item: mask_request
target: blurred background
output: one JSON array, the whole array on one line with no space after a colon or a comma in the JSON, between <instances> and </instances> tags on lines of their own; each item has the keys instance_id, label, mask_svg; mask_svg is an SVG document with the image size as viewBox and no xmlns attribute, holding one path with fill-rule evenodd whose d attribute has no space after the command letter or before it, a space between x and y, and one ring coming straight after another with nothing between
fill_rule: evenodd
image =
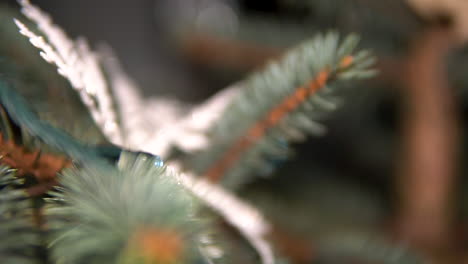
<instances>
[{"instance_id":1,"label":"blurred background","mask_svg":"<svg viewBox=\"0 0 468 264\"><path fill-rule=\"evenodd\" d=\"M465 128L468 121L468 50L466 44L468 23L465 19L468 9L465 0L379 0L110 0L90 1L36 0L35 4L48 12L72 37L85 36L93 45L103 42L111 45L127 71L147 95L174 97L190 104L201 102L216 92L258 70L270 60L277 58L287 49L319 32L335 30L341 33L356 32L362 37L361 47L371 49L378 58L379 75L348 90L341 108L323 122L329 129L324 137L314 137L297 146L295 157L280 167L271 177L258 180L240 191L242 196L259 206L278 227L277 243L282 253L294 263L419 263L405 259L406 254L422 257L425 263L464 263L466 256L468 202L466 178ZM14 0L2 2L15 7Z\"/></svg>"}]
</instances>

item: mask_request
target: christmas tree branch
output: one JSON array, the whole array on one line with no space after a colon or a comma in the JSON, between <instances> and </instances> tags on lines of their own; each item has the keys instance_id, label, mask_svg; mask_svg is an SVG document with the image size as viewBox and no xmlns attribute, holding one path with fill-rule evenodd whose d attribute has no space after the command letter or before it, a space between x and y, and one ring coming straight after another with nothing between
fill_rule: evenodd
<instances>
[{"instance_id":1,"label":"christmas tree branch","mask_svg":"<svg viewBox=\"0 0 468 264\"><path fill-rule=\"evenodd\" d=\"M192 169L214 182L221 180L228 174L227 181L234 185L243 180L252 168L261 171L271 170L272 164L268 159L279 160L284 159L288 151L288 142L302 140L307 132L314 134L322 132L324 127L311 120L335 108L335 103L331 102L335 87L340 84L340 80L352 78L366 78L374 73L367 68L374 62L367 52L351 54L358 40L353 36L347 37L340 46L337 34L330 33L325 35L320 35L287 54L280 62L271 64L262 72L254 75L242 84L244 88L232 101L218 120L207 133L210 138L210 145L186 160L186 167Z\"/></svg>"},{"instance_id":2,"label":"christmas tree branch","mask_svg":"<svg viewBox=\"0 0 468 264\"><path fill-rule=\"evenodd\" d=\"M332 74L329 69L324 69L317 74L317 77L304 86L299 87L293 94L287 97L279 104L269 111L269 112L264 119L256 123L247 131L246 135L242 136L226 153L225 155L210 168L204 174L206 178L213 182L218 182L228 169L233 166L243 153L253 145L266 134L267 130L278 125L279 122L289 114L297 109L308 97L312 96L320 89L322 89L329 80ZM340 67L338 70L343 70L352 64L353 57L349 56L342 59L343 68Z\"/></svg>"}]
</instances>

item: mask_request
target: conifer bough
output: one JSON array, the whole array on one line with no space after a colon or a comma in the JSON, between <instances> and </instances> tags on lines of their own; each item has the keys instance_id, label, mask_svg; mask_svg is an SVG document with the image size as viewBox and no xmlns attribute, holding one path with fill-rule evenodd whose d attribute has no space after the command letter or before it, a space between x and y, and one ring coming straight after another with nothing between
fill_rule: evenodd
<instances>
[{"instance_id":1,"label":"conifer bough","mask_svg":"<svg viewBox=\"0 0 468 264\"><path fill-rule=\"evenodd\" d=\"M359 40L355 35L349 35L340 45L338 34L332 32L325 34L320 34L287 53L283 59L278 62L272 63L262 72L253 75L241 84L245 87L232 101L216 123L208 132L211 141L209 147L186 158L186 167L194 170L213 182L221 181L230 186L236 186L244 182L253 174L261 174L272 170L276 163L286 158L289 151L288 143L305 139L305 133L320 134L325 129L315 121L326 113L336 108L333 95L343 84L344 79L360 79L372 76L376 72L368 68L374 63L374 59L368 51L353 52Z\"/></svg>"}]
</instances>

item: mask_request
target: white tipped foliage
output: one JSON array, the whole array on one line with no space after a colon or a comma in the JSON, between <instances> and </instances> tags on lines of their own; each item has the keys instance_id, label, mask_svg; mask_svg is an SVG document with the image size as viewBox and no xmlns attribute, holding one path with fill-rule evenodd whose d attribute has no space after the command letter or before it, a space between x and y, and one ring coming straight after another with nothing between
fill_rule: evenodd
<instances>
[{"instance_id":1,"label":"white tipped foliage","mask_svg":"<svg viewBox=\"0 0 468 264\"><path fill-rule=\"evenodd\" d=\"M231 100L240 90L237 86L228 88L215 95L205 103L188 110L180 101L168 98L153 98L143 99L136 84L125 73L121 68L117 60L108 47L102 51L103 65L109 78L112 90L118 104L118 110L125 137L126 147L131 149L144 151L164 157L169 153L172 147L177 147L187 152L191 152L208 147L210 141L205 132L217 119Z\"/></svg>"},{"instance_id":2,"label":"white tipped foliage","mask_svg":"<svg viewBox=\"0 0 468 264\"><path fill-rule=\"evenodd\" d=\"M133 81L123 72L115 58L108 50L103 53L103 58L99 58L89 47L84 39L72 42L61 28L53 24L50 16L26 0L20 0L23 14L36 24L38 29L45 36L40 36L29 29L21 21L15 20L21 34L25 35L35 47L41 50L40 54L47 62L56 65L59 73L70 81L72 85L79 93L83 102L89 110L94 120L109 140L114 144L135 150L140 150L157 154L164 157L174 145L187 153L207 147L210 141L206 136L205 132L219 116L239 89L235 88L229 88L216 95L206 103L196 107L189 111L183 109L182 104L175 100L160 98L143 99ZM107 83L99 63L101 59L110 80L110 85ZM119 110L115 109L114 102L109 90L113 91Z\"/></svg>"},{"instance_id":3,"label":"white tipped foliage","mask_svg":"<svg viewBox=\"0 0 468 264\"><path fill-rule=\"evenodd\" d=\"M271 245L266 238L271 230L271 225L257 209L247 203L221 187L188 173L177 172L177 175L182 185L193 193L197 197L223 217L226 221L238 230L249 242L256 250L261 258L263 264L274 264L274 257ZM176 163L172 163L171 167L177 171L181 166Z\"/></svg>"},{"instance_id":4,"label":"white tipped foliage","mask_svg":"<svg viewBox=\"0 0 468 264\"><path fill-rule=\"evenodd\" d=\"M117 123L117 118L104 76L100 68L96 54L89 49L88 45L84 39L80 39L75 42L70 39L61 28L53 24L49 15L30 3L28 0L20 0L23 14L37 25L38 30L45 36L39 36L27 28L23 23L18 20L14 20L20 30L20 33L26 36L34 46L41 50L40 55L48 62L57 66L58 73L68 79L73 87L78 91L84 104L87 106L94 120L101 128L103 132L112 143L121 145L123 142L123 137Z\"/></svg>"}]
</instances>

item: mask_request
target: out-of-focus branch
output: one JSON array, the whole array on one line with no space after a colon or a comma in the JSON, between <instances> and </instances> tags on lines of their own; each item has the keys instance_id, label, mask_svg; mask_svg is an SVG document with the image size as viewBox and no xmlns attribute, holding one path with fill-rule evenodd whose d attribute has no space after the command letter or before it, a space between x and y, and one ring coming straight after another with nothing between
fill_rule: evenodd
<instances>
[{"instance_id":1,"label":"out-of-focus branch","mask_svg":"<svg viewBox=\"0 0 468 264\"><path fill-rule=\"evenodd\" d=\"M268 61L280 57L286 50L258 44L226 39L218 36L198 33L190 33L182 39L180 44L183 52L191 61L212 67L218 67L236 70L246 72L251 71L263 65ZM403 58L394 58L386 57L379 58L374 68L380 73L371 81L388 82L395 84L400 82L402 78L400 68Z\"/></svg>"},{"instance_id":2,"label":"out-of-focus branch","mask_svg":"<svg viewBox=\"0 0 468 264\"><path fill-rule=\"evenodd\" d=\"M421 16L427 19L432 20L436 20L441 18L448 18L453 25L452 29L455 34L454 37L456 37L457 41L464 41L468 40L468 16L466 15L468 11L468 1L464 0L406 0L409 5Z\"/></svg>"},{"instance_id":3,"label":"out-of-focus branch","mask_svg":"<svg viewBox=\"0 0 468 264\"><path fill-rule=\"evenodd\" d=\"M212 35L198 33L192 33L184 37L181 41L181 45L182 51L194 61L206 65L222 66L242 70L250 70L264 65L266 61L280 56L283 52L283 50L275 48L263 46L245 42L225 39Z\"/></svg>"},{"instance_id":4,"label":"out-of-focus branch","mask_svg":"<svg viewBox=\"0 0 468 264\"><path fill-rule=\"evenodd\" d=\"M452 231L451 226L453 219L452 196L455 179L455 167L458 139L456 114L453 91L449 88L445 59L453 47L455 38L453 32L448 28L442 28L437 26L429 29L414 41L413 46L410 50L405 68L403 96L404 104L404 111L402 111L403 131L402 163L399 178L400 208L398 232L400 239L407 241L410 245L427 253L447 250L451 246Z\"/></svg>"}]
</instances>

